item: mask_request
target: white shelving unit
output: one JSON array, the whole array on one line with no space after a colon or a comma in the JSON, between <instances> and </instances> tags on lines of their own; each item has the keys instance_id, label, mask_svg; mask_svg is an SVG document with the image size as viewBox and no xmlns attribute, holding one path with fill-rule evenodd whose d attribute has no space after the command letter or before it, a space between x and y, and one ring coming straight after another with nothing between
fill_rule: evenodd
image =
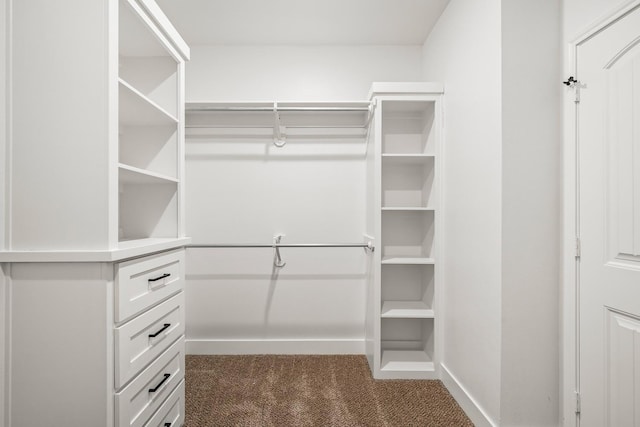
<instances>
[{"instance_id":1,"label":"white shelving unit","mask_svg":"<svg viewBox=\"0 0 640 427\"><path fill-rule=\"evenodd\" d=\"M34 0L33 13L21 4L12 11L15 20L13 41L17 59L12 62L12 85L15 95L11 108L12 126L9 219L10 238L0 254L0 259L31 256L32 260L47 261L46 252L56 259L63 250L73 262L72 253L93 252L97 259L119 258L118 251L143 255L157 249L146 245L159 239L174 239L177 247L185 243L183 210L184 162L184 67L190 51L153 0L109 0L102 6L71 0L53 11L45 0ZM46 33L34 43L32 33Z\"/></svg>"},{"instance_id":2,"label":"white shelving unit","mask_svg":"<svg viewBox=\"0 0 640 427\"><path fill-rule=\"evenodd\" d=\"M371 97L376 106L374 121L375 167L371 171L376 183L374 209L375 234L378 238L373 272L374 302L370 305L375 311L371 317L374 324L372 354L368 354L375 378L405 378L428 379L438 377L438 322L437 289L441 287L438 266L438 243L440 226L438 172L440 161L440 117L442 85L430 83L384 83L373 85Z\"/></svg>"},{"instance_id":3,"label":"white shelving unit","mask_svg":"<svg viewBox=\"0 0 640 427\"><path fill-rule=\"evenodd\" d=\"M12 288L6 335L10 381L6 418L9 425L65 425L113 427L136 425L181 425L184 420L184 246L191 241L184 234L183 216L184 156L184 65L190 50L153 0L69 0L54 4L47 0L14 3L7 18L12 24L10 30L12 100L9 105L11 124L8 187L7 243L0 251L0 262L7 263L8 278ZM48 387L31 387L44 380Z\"/></svg>"},{"instance_id":4,"label":"white shelving unit","mask_svg":"<svg viewBox=\"0 0 640 427\"><path fill-rule=\"evenodd\" d=\"M119 216L118 241L123 241L178 237L182 232L180 202L183 178L182 163L177 160L183 158L183 122L179 118L184 116L183 97L184 59L161 31L154 26L143 12L144 5L129 0L122 1L119 11L119 44L118 67L119 99Z\"/></svg>"}]
</instances>

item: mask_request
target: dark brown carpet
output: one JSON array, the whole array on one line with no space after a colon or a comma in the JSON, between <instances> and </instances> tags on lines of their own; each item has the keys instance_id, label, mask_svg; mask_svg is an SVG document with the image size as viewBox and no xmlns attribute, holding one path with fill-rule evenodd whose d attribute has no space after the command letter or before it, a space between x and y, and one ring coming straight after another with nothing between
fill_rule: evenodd
<instances>
[{"instance_id":1,"label":"dark brown carpet","mask_svg":"<svg viewBox=\"0 0 640 427\"><path fill-rule=\"evenodd\" d=\"M440 381L400 380L373 380L365 357L358 355L281 355L197 356L191 355L186 358L186 427L210 427L237 426L266 427L307 426L383 426L387 427L434 426L464 427L473 425Z\"/></svg>"}]
</instances>

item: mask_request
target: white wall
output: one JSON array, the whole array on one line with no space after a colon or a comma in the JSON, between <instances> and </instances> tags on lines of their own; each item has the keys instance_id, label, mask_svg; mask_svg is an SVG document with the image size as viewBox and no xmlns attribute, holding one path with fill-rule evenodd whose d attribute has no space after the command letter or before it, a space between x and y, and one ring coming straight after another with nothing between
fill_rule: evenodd
<instances>
[{"instance_id":1,"label":"white wall","mask_svg":"<svg viewBox=\"0 0 640 427\"><path fill-rule=\"evenodd\" d=\"M445 201L444 354L445 380L449 372L457 381L452 387L454 393L462 394L461 402L478 424L492 423L507 426L558 425L559 326L558 305L559 216L560 106L560 6L555 1L521 0L453 0L424 45L424 77L428 80L442 80L445 84Z\"/></svg>"},{"instance_id":2,"label":"white wall","mask_svg":"<svg viewBox=\"0 0 640 427\"><path fill-rule=\"evenodd\" d=\"M186 101L306 101L366 100L372 81L421 81L421 46L208 46L192 46L191 61L187 63Z\"/></svg>"},{"instance_id":3,"label":"white wall","mask_svg":"<svg viewBox=\"0 0 640 427\"><path fill-rule=\"evenodd\" d=\"M273 269L273 249L190 249L187 261L187 348L190 353L250 353L333 352L364 353L367 253L360 248L292 249L281 249L286 265L283 269ZM270 138L218 138L216 143L207 138L187 137L186 187L187 233L198 243L270 243L275 232L285 234L284 242L296 243L335 242L362 242L365 231L366 145L364 139L344 140L321 137L314 141L290 139L284 148L274 148ZM187 101L325 101L366 100L371 82L383 80L419 80L421 68L421 47L197 47L192 48L192 59L187 65Z\"/></svg>"},{"instance_id":4,"label":"white wall","mask_svg":"<svg viewBox=\"0 0 640 427\"><path fill-rule=\"evenodd\" d=\"M502 290L501 426L556 426L559 418L559 306L560 220L561 98L561 27L560 4L555 1L525 0L504 0L502 4Z\"/></svg>"},{"instance_id":5,"label":"white wall","mask_svg":"<svg viewBox=\"0 0 640 427\"><path fill-rule=\"evenodd\" d=\"M500 414L501 318L501 128L500 0L452 0L424 45L424 79L431 81L442 81L445 85L444 108L445 112L444 217L444 284L441 290L444 315L444 340L443 367L452 373L490 419L498 421Z\"/></svg>"}]
</instances>

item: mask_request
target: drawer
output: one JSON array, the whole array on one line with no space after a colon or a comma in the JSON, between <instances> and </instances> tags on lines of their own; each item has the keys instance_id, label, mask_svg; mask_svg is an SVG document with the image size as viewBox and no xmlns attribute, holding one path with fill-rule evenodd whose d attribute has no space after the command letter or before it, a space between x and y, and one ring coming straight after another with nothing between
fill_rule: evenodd
<instances>
[{"instance_id":1,"label":"drawer","mask_svg":"<svg viewBox=\"0 0 640 427\"><path fill-rule=\"evenodd\" d=\"M184 281L184 249L163 253L121 263L116 265L115 296L115 322L119 323L141 312L182 289Z\"/></svg>"},{"instance_id":2,"label":"drawer","mask_svg":"<svg viewBox=\"0 0 640 427\"><path fill-rule=\"evenodd\" d=\"M185 382L183 380L170 395L161 407L145 425L145 427L180 427L184 424L185 396Z\"/></svg>"},{"instance_id":3,"label":"drawer","mask_svg":"<svg viewBox=\"0 0 640 427\"><path fill-rule=\"evenodd\" d=\"M165 350L172 343L184 334L185 329L184 316L184 293L181 292L175 296L119 327L115 328L115 386L117 390L124 385Z\"/></svg>"},{"instance_id":4,"label":"drawer","mask_svg":"<svg viewBox=\"0 0 640 427\"><path fill-rule=\"evenodd\" d=\"M177 385L181 383L184 378L184 360L185 356L183 336L162 354L147 368L120 392L116 394L115 400L117 425L121 427L143 427L150 420L152 416L163 404Z\"/></svg>"}]
</instances>

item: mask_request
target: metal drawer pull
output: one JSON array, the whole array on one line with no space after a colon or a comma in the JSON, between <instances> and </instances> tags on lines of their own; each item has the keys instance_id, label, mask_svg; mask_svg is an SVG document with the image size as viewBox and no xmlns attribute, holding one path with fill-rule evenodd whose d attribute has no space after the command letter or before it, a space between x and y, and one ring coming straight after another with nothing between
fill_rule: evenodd
<instances>
[{"instance_id":1,"label":"metal drawer pull","mask_svg":"<svg viewBox=\"0 0 640 427\"><path fill-rule=\"evenodd\" d=\"M171 375L172 374L164 374L164 377L160 382L155 388L150 388L148 391L152 393L157 391L162 385L162 384L168 380Z\"/></svg>"},{"instance_id":2,"label":"metal drawer pull","mask_svg":"<svg viewBox=\"0 0 640 427\"><path fill-rule=\"evenodd\" d=\"M164 424L164 427L171 427L172 423L168 422Z\"/></svg>"},{"instance_id":3,"label":"metal drawer pull","mask_svg":"<svg viewBox=\"0 0 640 427\"><path fill-rule=\"evenodd\" d=\"M148 336L149 338L153 338L157 336L165 330L171 326L171 324L169 323L165 323L162 328L155 333L153 334L149 334Z\"/></svg>"},{"instance_id":4,"label":"metal drawer pull","mask_svg":"<svg viewBox=\"0 0 640 427\"><path fill-rule=\"evenodd\" d=\"M166 273L158 277L152 279L148 279L148 282L154 282L165 278L171 276L171 274L170 273Z\"/></svg>"}]
</instances>

